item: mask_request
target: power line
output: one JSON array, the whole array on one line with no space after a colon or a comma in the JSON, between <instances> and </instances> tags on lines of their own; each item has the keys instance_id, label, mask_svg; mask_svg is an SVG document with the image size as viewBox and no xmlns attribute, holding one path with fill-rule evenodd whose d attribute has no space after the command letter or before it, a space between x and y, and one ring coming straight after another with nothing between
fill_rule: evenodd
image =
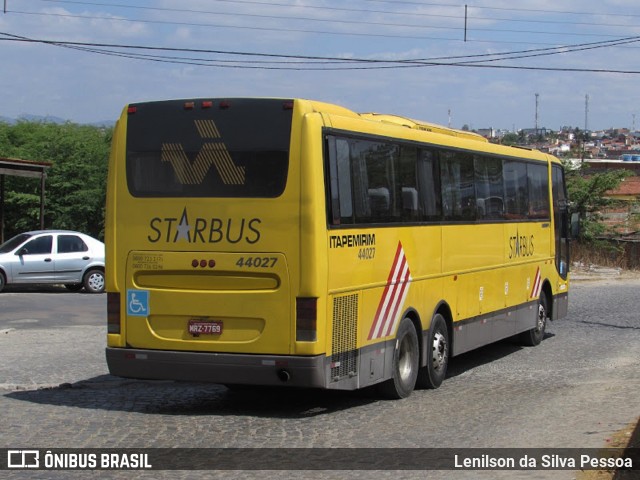
<instances>
[{"instance_id":1,"label":"power line","mask_svg":"<svg viewBox=\"0 0 640 480\"><path fill-rule=\"evenodd\" d=\"M489 10L506 11L544 13L549 14L576 15L608 16L623 17L640 17L640 14L614 13L588 12L581 12L557 10L533 9L509 7L491 7L474 4L468 6L471 8ZM452 4L434 4L421 2L397 0L363 0L369 2L393 4L396 5L400 4L416 6L437 6L452 7Z\"/></svg>"},{"instance_id":2,"label":"power line","mask_svg":"<svg viewBox=\"0 0 640 480\"><path fill-rule=\"evenodd\" d=\"M430 14L412 11L408 12L403 12L384 10L360 9L343 7L321 6L317 5L273 2L265 2L253 0L210 0L210 2L221 3L227 3L237 5L257 5L269 7L281 7L301 9L309 9L329 11L340 11L362 13L378 13L417 16L440 16L447 17L447 15ZM471 9L522 12L529 12L564 15L594 16L599 17L607 16L628 18L629 17L640 17L640 14L594 12L596 11L583 11L579 12L558 10L531 9L512 7L492 7L475 4L468 7ZM213 11L189 9L180 9L161 7L138 6L119 3L95 2L76 0L37 0L43 2L69 4L76 4L90 6L102 6L150 10L195 13L217 13ZM463 5L458 3L453 4L392 0L363 0L373 3L391 4L395 6L404 5L423 7L442 7L455 9L461 12ZM563 23L574 23L572 22L559 22ZM457 14L456 18L461 17Z\"/></svg>"},{"instance_id":3,"label":"power line","mask_svg":"<svg viewBox=\"0 0 640 480\"><path fill-rule=\"evenodd\" d=\"M342 7L317 6L313 5L299 5L287 3L270 2L269 3L249 0L210 0L217 3L228 3L236 5L258 5L268 7L280 7L300 9L310 9L323 11L357 13L378 13L390 15L435 17L446 18L460 18L460 15L448 15L417 12L401 12L386 10L380 10L362 9ZM69 4L76 4L88 6L104 6L128 9L146 10L153 11L177 13L185 13L208 14L214 15L219 14L219 12L208 10L182 9L163 7L155 7L121 4L115 4L99 2L90 2L75 0L36 0L43 2ZM280 17L285 19L290 17Z\"/></svg>"},{"instance_id":4,"label":"power line","mask_svg":"<svg viewBox=\"0 0 640 480\"><path fill-rule=\"evenodd\" d=\"M248 26L207 23L136 19L88 15L34 12L15 10L8 10L8 13L36 16L97 20L164 25L242 29L249 30L330 35L409 39L418 40L443 40L452 41L459 40L458 38L392 34L388 33L371 33L317 30L297 28L288 28L257 26ZM287 19L336 23L342 23L375 26L382 26L406 28L435 29L459 31L463 31L463 27L452 27L429 25L392 24L380 22L361 22L289 17ZM578 36L591 37L617 37L617 35L607 34L537 31L488 28L476 27L471 30L504 33L517 33L522 34ZM241 14L219 13L218 15L240 16L266 18L283 18L257 14ZM499 43L523 43L511 41ZM470 39L477 42L482 40Z\"/></svg>"},{"instance_id":5,"label":"power line","mask_svg":"<svg viewBox=\"0 0 640 480\"><path fill-rule=\"evenodd\" d=\"M181 9L162 7L153 7L116 3L94 2L75 0L37 0L43 2L92 6L105 6L119 8L176 13L191 13L224 16L260 18L318 22L338 24L393 27L402 29L413 28L461 31L462 27L436 25L425 25L320 18L236 12L232 13L207 10ZM429 40L456 40L456 38L376 33L343 32L319 30L267 27L257 27L204 23L138 19L46 12L33 12L10 10L10 12L19 14L76 18L95 20L123 21L167 25L265 30L269 31L300 32L327 35L342 35ZM431 14L419 12L399 12L333 7L306 5L299 6L281 3L267 3L249 0L213 0L219 2L269 6L309 8L356 13L375 13L461 19L461 14L455 15ZM562 32L474 27L473 31L483 32L546 35L557 35L603 37L618 37L614 34ZM483 17L471 17L475 20L527 23L547 23L551 24L619 27L625 25L613 24L599 24L592 22L547 21ZM455 7L451 5L411 2L396 2L414 5L442 6ZM494 7L471 7L490 9ZM503 8L499 10L519 10Z\"/></svg>"},{"instance_id":6,"label":"power line","mask_svg":"<svg viewBox=\"0 0 640 480\"><path fill-rule=\"evenodd\" d=\"M460 30L460 27L450 27L431 25L405 24L382 22L327 19L308 17L283 16L275 15L244 13L218 12L205 12L219 16L244 17L266 19L291 20L337 24L335 23L343 24L408 28L419 28L456 30ZM151 20L141 19L129 19L114 17L72 14L65 14L49 12L30 12L14 10L9 10L10 13L69 18L77 18L97 20L124 21L129 21L142 23L180 25L210 27L220 27L221 25L214 24L172 21ZM446 16L450 18L459 18L452 16ZM169 11L174 9L162 9Z\"/></svg>"},{"instance_id":7,"label":"power line","mask_svg":"<svg viewBox=\"0 0 640 480\"><path fill-rule=\"evenodd\" d=\"M0 32L0 34L16 40L38 43L91 46L96 47L113 47L127 49L135 49L180 52L224 54L234 55L268 57L294 59L351 62L382 63L396 63L419 62L438 60L449 60L474 59L490 57L517 58L513 55L523 55L519 58L538 56L542 54L557 54L608 47L640 42L640 36L636 36L603 41L524 50L479 54L408 59L397 59L393 60L368 58L364 59L339 57L262 53L191 48L147 46L141 45L94 43L33 39L23 36Z\"/></svg>"},{"instance_id":8,"label":"power line","mask_svg":"<svg viewBox=\"0 0 640 480\"><path fill-rule=\"evenodd\" d=\"M390 38L394 38L420 40L442 40L451 41L457 39L450 37L436 37L426 36L373 33L343 32L297 28L286 28L255 26L228 25L222 24L171 21L155 20L140 20L124 18L106 17L83 15L30 12L13 10L9 10L9 13L38 16L42 16L96 20L103 20L136 23L144 23L160 25L175 25L182 26L226 28L262 31L270 31L290 33L298 33L349 36ZM447 28L445 27L423 27L426 28Z\"/></svg>"},{"instance_id":9,"label":"power line","mask_svg":"<svg viewBox=\"0 0 640 480\"><path fill-rule=\"evenodd\" d=\"M524 55L519 52L505 52L501 57L489 59L446 62L423 59L409 59L397 60L350 58L315 56L274 54L250 52L168 47L60 41L56 40L33 39L8 33L0 32L5 37L0 40L38 43L81 50L92 53L159 62L230 68L244 68L274 70L347 70L409 68L441 66L488 68L569 72L611 73L640 74L640 71L629 70L543 67L489 64L488 62L526 58L547 54L567 53L572 48L576 51L587 49L604 48L616 43L612 41L574 46L557 47L555 51L541 52ZM269 65L257 65L255 61L208 59L198 59L124 52L109 50L114 48L125 50L136 50L227 55L232 56L274 58L310 62L305 66L278 65L271 61ZM318 66L317 61L342 63L348 65L334 67ZM619 39L617 43L640 42L640 37L630 37L625 39ZM450 61L461 57L449 57ZM466 56L472 58L481 56ZM363 64L357 66L351 64Z\"/></svg>"},{"instance_id":10,"label":"power line","mask_svg":"<svg viewBox=\"0 0 640 480\"><path fill-rule=\"evenodd\" d=\"M318 11L357 13L368 13L403 16L460 19L462 13L446 15L435 13L427 13L415 11L395 11L322 6L272 2L262 2L251 0L210 0L216 3L226 3L236 5L254 5L279 8L309 9ZM222 13L217 11L194 9L185 9L162 7L155 7L116 3L94 2L75 0L35 0L42 2L61 4L70 4L88 6L100 6L138 10L177 13L191 13L216 15ZM615 27L628 27L628 24L615 24L596 22L582 22L563 20L545 20L490 17L472 16L473 20L497 21L524 23L554 24L584 26ZM499 8L469 6L469 8L486 9L493 9L505 11L516 11L520 9L506 8ZM445 6L453 9L460 10L461 5L427 4L419 4L427 6ZM580 15L595 16L606 16L609 14L601 14L584 12ZM640 15L628 15L612 14L612 16L633 17ZM543 13L565 13L552 11L536 10ZM287 19L292 17L274 16L276 18Z\"/></svg>"}]
</instances>

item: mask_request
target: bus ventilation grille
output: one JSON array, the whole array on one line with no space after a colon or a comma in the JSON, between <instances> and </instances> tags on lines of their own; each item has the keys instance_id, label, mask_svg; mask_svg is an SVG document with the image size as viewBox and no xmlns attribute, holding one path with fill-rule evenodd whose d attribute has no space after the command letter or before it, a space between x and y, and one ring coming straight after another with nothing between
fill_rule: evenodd
<instances>
[{"instance_id":1,"label":"bus ventilation grille","mask_svg":"<svg viewBox=\"0 0 640 480\"><path fill-rule=\"evenodd\" d=\"M347 377L353 377L357 375L358 362L357 345L358 299L358 294L352 294L334 298L333 307L333 327L332 346L331 369L331 381L335 382Z\"/></svg>"}]
</instances>

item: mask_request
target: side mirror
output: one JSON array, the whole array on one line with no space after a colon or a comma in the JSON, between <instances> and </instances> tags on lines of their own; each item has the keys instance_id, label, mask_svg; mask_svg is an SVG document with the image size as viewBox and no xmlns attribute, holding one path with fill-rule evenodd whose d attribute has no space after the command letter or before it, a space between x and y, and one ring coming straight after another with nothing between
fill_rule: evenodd
<instances>
[{"instance_id":1,"label":"side mirror","mask_svg":"<svg viewBox=\"0 0 640 480\"><path fill-rule=\"evenodd\" d=\"M571 225L570 223L571 238L576 238L579 236L580 232L580 217L579 213L572 213L571 216Z\"/></svg>"},{"instance_id":2,"label":"side mirror","mask_svg":"<svg viewBox=\"0 0 640 480\"><path fill-rule=\"evenodd\" d=\"M16 254L16 255L20 256L27 255L29 253L27 248L25 247L23 247L17 251Z\"/></svg>"}]
</instances>

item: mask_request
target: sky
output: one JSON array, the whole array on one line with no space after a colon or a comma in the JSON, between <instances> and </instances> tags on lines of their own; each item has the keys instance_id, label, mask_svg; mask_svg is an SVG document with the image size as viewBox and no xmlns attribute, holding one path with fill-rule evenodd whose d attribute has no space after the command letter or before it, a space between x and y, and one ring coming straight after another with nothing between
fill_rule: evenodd
<instances>
[{"instance_id":1,"label":"sky","mask_svg":"<svg viewBox=\"0 0 640 480\"><path fill-rule=\"evenodd\" d=\"M176 98L261 97L306 98L335 103L355 111L393 114L454 127L507 129L577 127L581 129L640 128L640 3L636 0L470 0L309 0L5 0L0 17L0 117L15 118L25 114L58 117L78 123L116 121L126 103Z\"/></svg>"}]
</instances>

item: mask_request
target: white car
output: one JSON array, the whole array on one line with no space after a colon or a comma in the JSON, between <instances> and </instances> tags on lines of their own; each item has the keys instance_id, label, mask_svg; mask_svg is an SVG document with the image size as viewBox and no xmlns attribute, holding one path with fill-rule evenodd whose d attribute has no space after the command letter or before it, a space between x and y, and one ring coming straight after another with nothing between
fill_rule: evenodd
<instances>
[{"instance_id":1,"label":"white car","mask_svg":"<svg viewBox=\"0 0 640 480\"><path fill-rule=\"evenodd\" d=\"M0 291L8 284L64 284L69 290L76 291L83 289L91 293L103 293L105 286L104 270L105 266L105 248L103 243L89 236L79 232L59 230L39 230L19 234L0 245Z\"/></svg>"}]
</instances>

